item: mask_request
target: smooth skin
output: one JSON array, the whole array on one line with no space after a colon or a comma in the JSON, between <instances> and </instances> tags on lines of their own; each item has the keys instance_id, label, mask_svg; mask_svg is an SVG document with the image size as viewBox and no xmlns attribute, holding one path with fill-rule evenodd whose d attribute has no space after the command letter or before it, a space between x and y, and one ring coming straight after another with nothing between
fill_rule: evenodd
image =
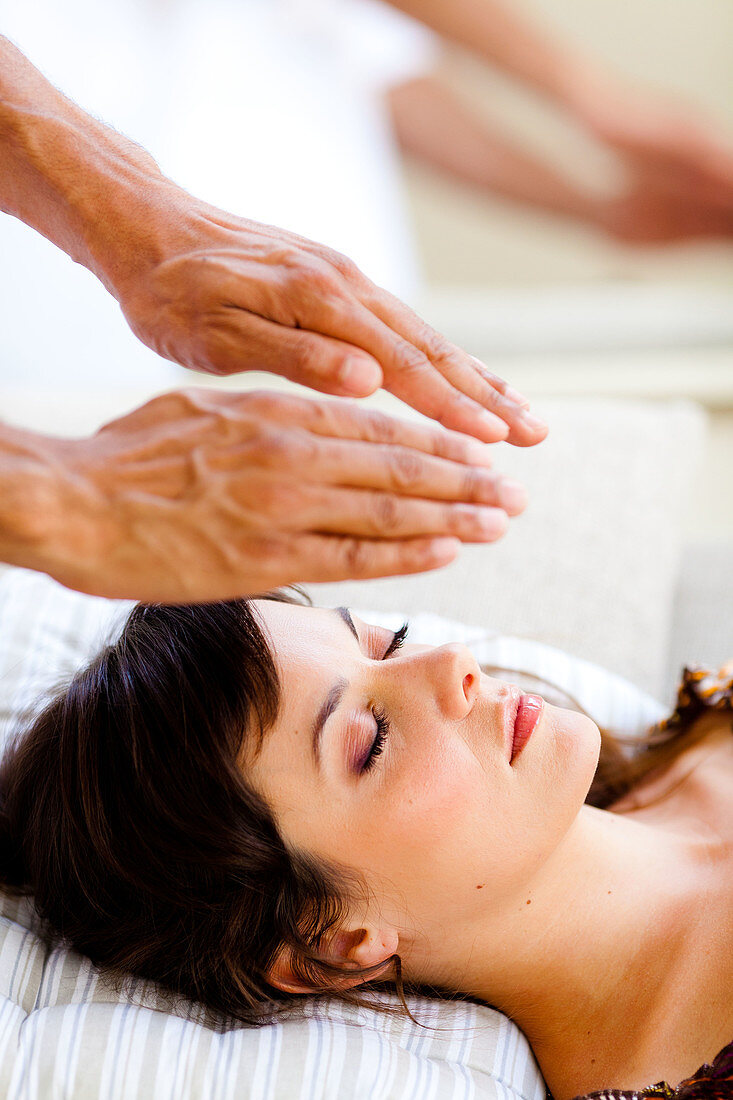
<instances>
[{"instance_id":1,"label":"smooth skin","mask_svg":"<svg viewBox=\"0 0 733 1100\"><path fill-rule=\"evenodd\" d=\"M670 801L659 811L617 813L584 804L598 761L601 733L589 717L546 704L534 734L512 763L502 707L512 687L483 674L467 647L406 645L388 655L393 633L353 617L354 635L337 610L255 602L276 659L282 690L280 711L258 754L254 738L244 738L241 769L271 806L286 844L364 876L369 897L355 899L347 923L335 931L326 950L342 966L380 964L399 952L408 979L477 996L510 1016L524 1031L556 1100L604 1087L640 1087L662 1079L675 1082L715 1055L732 1037L733 1020L729 991L733 977L733 933L730 929L733 749L728 727L715 775L726 769L728 787L714 807L710 788L699 804ZM321 769L316 768L310 744L313 721L335 682L347 682L341 701L324 725ZM287 953L281 953L270 979L286 991L309 992L295 980ZM373 710L390 721L390 733L371 770L360 770L378 731ZM345 975L345 987L362 981Z\"/></svg>"}]
</instances>

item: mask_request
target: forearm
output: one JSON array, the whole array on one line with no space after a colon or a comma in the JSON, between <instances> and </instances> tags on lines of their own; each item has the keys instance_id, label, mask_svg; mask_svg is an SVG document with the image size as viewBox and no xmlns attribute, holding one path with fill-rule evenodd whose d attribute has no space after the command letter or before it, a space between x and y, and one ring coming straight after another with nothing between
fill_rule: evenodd
<instances>
[{"instance_id":1,"label":"forearm","mask_svg":"<svg viewBox=\"0 0 733 1100\"><path fill-rule=\"evenodd\" d=\"M530 16L524 17L514 10L514 6L497 0L388 0L391 4L433 29L446 39L465 47L513 77L566 106L574 99L575 83L581 84L586 65L582 54L541 26L537 26Z\"/></svg>"},{"instance_id":2,"label":"forearm","mask_svg":"<svg viewBox=\"0 0 733 1100\"><path fill-rule=\"evenodd\" d=\"M520 149L504 135L476 116L439 80L428 76L394 88L390 94L392 117L399 142L406 151L474 187L553 212L592 221L597 212L597 198L531 154Z\"/></svg>"},{"instance_id":3,"label":"forearm","mask_svg":"<svg viewBox=\"0 0 733 1100\"><path fill-rule=\"evenodd\" d=\"M155 235L148 231L150 206L169 198L176 189L160 172L152 157L139 146L85 113L50 84L8 40L0 36L0 208L27 223L95 273L112 293L135 272L138 265L156 261Z\"/></svg>"}]
</instances>

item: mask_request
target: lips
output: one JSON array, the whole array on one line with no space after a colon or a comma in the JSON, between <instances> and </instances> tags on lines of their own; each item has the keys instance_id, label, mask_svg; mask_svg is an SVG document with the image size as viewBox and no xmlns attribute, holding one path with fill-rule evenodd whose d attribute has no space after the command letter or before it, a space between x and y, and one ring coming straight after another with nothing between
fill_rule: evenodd
<instances>
[{"instance_id":1,"label":"lips","mask_svg":"<svg viewBox=\"0 0 733 1100\"><path fill-rule=\"evenodd\" d=\"M539 695L522 694L519 699L514 721L513 738L510 762L511 764L524 747L537 726L545 702Z\"/></svg>"}]
</instances>

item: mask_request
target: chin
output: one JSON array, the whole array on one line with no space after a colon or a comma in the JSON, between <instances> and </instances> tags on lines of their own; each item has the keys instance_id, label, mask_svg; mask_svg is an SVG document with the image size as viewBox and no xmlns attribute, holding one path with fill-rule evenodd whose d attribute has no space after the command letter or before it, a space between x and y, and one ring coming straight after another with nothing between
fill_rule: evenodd
<instances>
[{"instance_id":1,"label":"chin","mask_svg":"<svg viewBox=\"0 0 733 1100\"><path fill-rule=\"evenodd\" d=\"M599 728L593 720L580 712L546 705L543 717L547 724L547 737L549 754L548 767L549 775L567 795L570 809L577 813L583 804L595 776L601 749L601 734Z\"/></svg>"}]
</instances>

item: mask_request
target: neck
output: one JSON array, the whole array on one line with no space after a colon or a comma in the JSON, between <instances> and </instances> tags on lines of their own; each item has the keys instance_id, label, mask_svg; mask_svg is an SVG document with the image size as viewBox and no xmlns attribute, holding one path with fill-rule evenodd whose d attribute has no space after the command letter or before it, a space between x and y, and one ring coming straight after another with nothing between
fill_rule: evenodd
<instances>
[{"instance_id":1,"label":"neck","mask_svg":"<svg viewBox=\"0 0 733 1100\"><path fill-rule=\"evenodd\" d=\"M490 916L475 937L470 957L460 960L473 982L468 992L491 1003L515 1021L527 1037L553 1094L561 1096L580 1059L590 1050L623 1052L631 1065L671 1004L674 992L701 945L705 907L700 904L708 880L714 840L700 834L679 832L585 805L564 839L508 915L505 909L500 920Z\"/></svg>"}]
</instances>

